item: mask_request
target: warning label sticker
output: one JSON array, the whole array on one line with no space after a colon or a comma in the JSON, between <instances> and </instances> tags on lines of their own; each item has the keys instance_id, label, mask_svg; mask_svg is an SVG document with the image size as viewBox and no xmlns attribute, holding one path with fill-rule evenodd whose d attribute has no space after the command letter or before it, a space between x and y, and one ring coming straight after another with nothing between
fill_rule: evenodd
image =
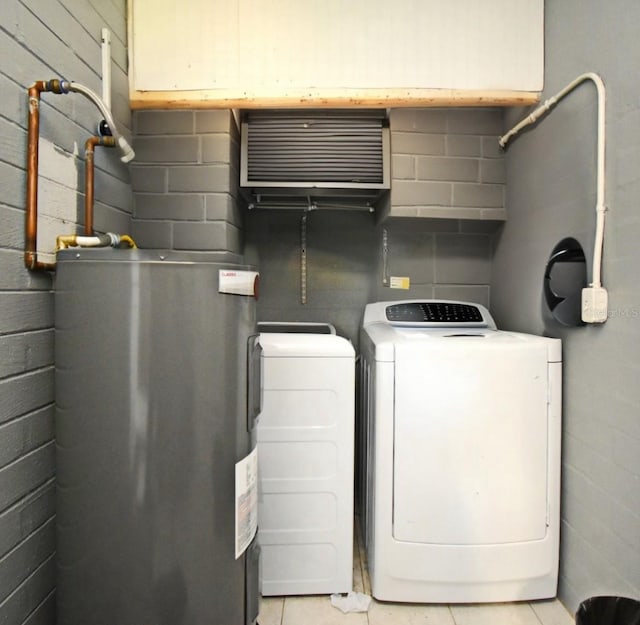
<instances>
[{"instance_id":1,"label":"warning label sticker","mask_svg":"<svg viewBox=\"0 0 640 625\"><path fill-rule=\"evenodd\" d=\"M253 540L257 530L258 492L258 457L256 446L250 454L235 464L235 490L236 494L235 511L235 531L236 543L235 554L236 560L240 557Z\"/></svg>"}]
</instances>

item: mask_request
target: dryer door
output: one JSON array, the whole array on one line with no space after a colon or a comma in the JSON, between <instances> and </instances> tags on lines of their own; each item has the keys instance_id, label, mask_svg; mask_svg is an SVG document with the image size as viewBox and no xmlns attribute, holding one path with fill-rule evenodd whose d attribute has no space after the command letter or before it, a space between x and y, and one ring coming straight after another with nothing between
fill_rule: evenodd
<instances>
[{"instance_id":1,"label":"dryer door","mask_svg":"<svg viewBox=\"0 0 640 625\"><path fill-rule=\"evenodd\" d=\"M496 332L492 337L442 337L397 345L394 439L394 510L393 533L396 540L436 544L465 545L512 543L543 539L547 530L547 350L544 344Z\"/></svg>"}]
</instances>

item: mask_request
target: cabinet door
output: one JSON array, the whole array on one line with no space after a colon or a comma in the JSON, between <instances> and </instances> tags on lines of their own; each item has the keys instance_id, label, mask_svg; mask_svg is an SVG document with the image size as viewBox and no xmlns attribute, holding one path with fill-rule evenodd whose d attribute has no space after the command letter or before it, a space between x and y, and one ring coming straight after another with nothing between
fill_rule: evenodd
<instances>
[{"instance_id":1,"label":"cabinet door","mask_svg":"<svg viewBox=\"0 0 640 625\"><path fill-rule=\"evenodd\" d=\"M296 0L228 0L219 3L208 0L182 0L133 0L130 4L130 50L133 61L131 75L134 98L143 98L143 92L187 92L185 98L211 101L244 102L269 101L273 107L281 104L346 99L378 98L382 106L393 106L393 98L426 97L424 91L430 89L432 97L452 97L439 90L483 91L492 93L541 91L543 83L543 0L494 0L485 3L474 0L349 0L302 1Z\"/></svg>"}]
</instances>

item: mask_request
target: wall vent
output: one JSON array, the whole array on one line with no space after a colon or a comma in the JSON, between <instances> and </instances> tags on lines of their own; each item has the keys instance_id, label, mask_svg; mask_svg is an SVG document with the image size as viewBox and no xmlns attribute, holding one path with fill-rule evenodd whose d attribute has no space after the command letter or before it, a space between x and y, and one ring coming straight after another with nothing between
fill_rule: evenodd
<instances>
[{"instance_id":1,"label":"wall vent","mask_svg":"<svg viewBox=\"0 0 640 625\"><path fill-rule=\"evenodd\" d=\"M390 189L389 132L385 111L327 110L323 111L256 111L246 113L241 126L241 174L240 185L250 204L260 207L305 207L360 208L371 209L384 191Z\"/></svg>"}]
</instances>

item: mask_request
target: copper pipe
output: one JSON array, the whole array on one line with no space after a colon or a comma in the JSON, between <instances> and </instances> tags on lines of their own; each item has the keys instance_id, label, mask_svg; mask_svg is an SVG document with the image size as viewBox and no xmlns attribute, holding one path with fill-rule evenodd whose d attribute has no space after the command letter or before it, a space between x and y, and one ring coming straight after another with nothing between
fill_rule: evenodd
<instances>
[{"instance_id":1,"label":"copper pipe","mask_svg":"<svg viewBox=\"0 0 640 625\"><path fill-rule=\"evenodd\" d=\"M69 92L62 81L55 79L48 81L36 81L28 90L29 113L28 118L27 180L26 199L25 242L24 262L27 269L53 271L56 267L56 263L46 263L38 260L37 255L38 197L39 122L40 94L44 92L52 92L61 94ZM85 233L93 235L94 175L94 148L97 144L112 148L116 145L114 137L90 137L85 144L86 153L85 181L86 185L85 206Z\"/></svg>"},{"instance_id":2,"label":"copper pipe","mask_svg":"<svg viewBox=\"0 0 640 625\"><path fill-rule=\"evenodd\" d=\"M115 147L116 143L114 137L107 136L103 137L97 136L93 136L88 138L85 144L85 222L84 229L85 235L94 236L93 223L94 191L94 147L100 145L107 147Z\"/></svg>"},{"instance_id":3,"label":"copper pipe","mask_svg":"<svg viewBox=\"0 0 640 625\"><path fill-rule=\"evenodd\" d=\"M39 122L40 93L44 91L51 91L57 93L64 93L60 80L51 80L49 81L36 81L28 90L28 134L27 167L26 210L25 229L25 245L24 260L26 268L30 270L55 270L55 263L46 263L37 260L37 224L38 174Z\"/></svg>"},{"instance_id":4,"label":"copper pipe","mask_svg":"<svg viewBox=\"0 0 640 625\"><path fill-rule=\"evenodd\" d=\"M107 120L112 120L111 115L102 102L91 90L76 83L55 79L47 81L36 81L28 90L28 101L29 105L28 124L27 174L25 229L25 245L24 258L25 266L30 270L43 270L54 271L57 263L46 263L38 260L37 255L38 197L39 110L40 106L40 93L45 92L64 94L74 91L86 96L104 112ZM85 145L85 233L93 237L94 173L94 149L96 145L111 147L118 145L122 148L124 155L121 160L128 162L134 155L133 151L121 135L117 141L115 136L102 137L97 136L88 138ZM107 241L105 245L118 245L122 241L135 249L135 242L127 235L109 235L111 243ZM76 242L76 235L63 235L59 238L65 242L69 238ZM115 135L114 123L109 123Z\"/></svg>"}]
</instances>

